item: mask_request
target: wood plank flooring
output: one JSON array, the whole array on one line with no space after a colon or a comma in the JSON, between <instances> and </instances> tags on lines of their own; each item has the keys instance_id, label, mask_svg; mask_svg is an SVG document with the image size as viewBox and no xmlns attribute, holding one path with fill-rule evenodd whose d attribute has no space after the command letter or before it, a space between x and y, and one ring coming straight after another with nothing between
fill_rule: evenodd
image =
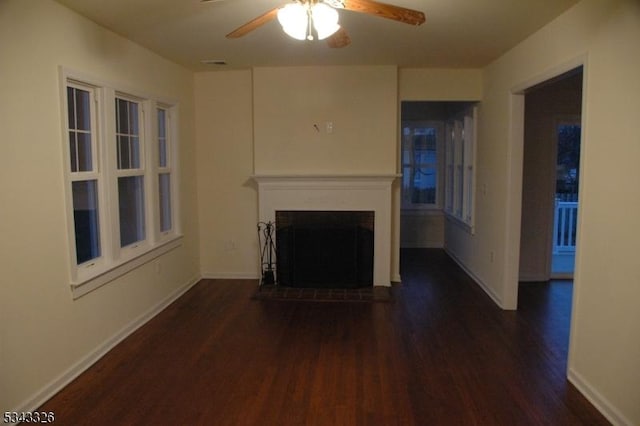
<instances>
[{"instance_id":1,"label":"wood plank flooring","mask_svg":"<svg viewBox=\"0 0 640 426\"><path fill-rule=\"evenodd\" d=\"M403 249L401 271L404 283L394 288L394 303L332 303L250 300L256 285L254 281L204 280L95 364L40 409L55 412L57 424L126 425L485 425L604 425L608 423L565 378L571 291L570 282L522 286L519 312L502 312L441 250Z\"/></svg>"}]
</instances>

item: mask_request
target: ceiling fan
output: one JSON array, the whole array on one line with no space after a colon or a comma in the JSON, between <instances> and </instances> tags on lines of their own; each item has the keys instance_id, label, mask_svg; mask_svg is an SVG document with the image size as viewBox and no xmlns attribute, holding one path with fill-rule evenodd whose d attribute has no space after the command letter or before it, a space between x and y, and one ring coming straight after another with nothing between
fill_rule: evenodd
<instances>
[{"instance_id":1,"label":"ceiling fan","mask_svg":"<svg viewBox=\"0 0 640 426\"><path fill-rule=\"evenodd\" d=\"M272 9L242 25L225 36L229 38L238 38L277 18L286 34L300 40L326 39L328 46L334 48L340 48L349 45L351 41L347 31L339 25L337 9L342 9L381 17L412 25L421 25L426 20L423 12L370 0L294 0L283 6ZM200 0L204 3L220 2L225 0Z\"/></svg>"}]
</instances>

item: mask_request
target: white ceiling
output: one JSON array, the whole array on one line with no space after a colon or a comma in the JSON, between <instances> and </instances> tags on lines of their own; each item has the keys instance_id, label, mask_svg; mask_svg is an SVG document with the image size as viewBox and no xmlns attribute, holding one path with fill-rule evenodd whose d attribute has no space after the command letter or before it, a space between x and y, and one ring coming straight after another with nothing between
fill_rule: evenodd
<instances>
[{"instance_id":1,"label":"white ceiling","mask_svg":"<svg viewBox=\"0 0 640 426\"><path fill-rule=\"evenodd\" d=\"M63 4L96 22L157 53L194 71L245 68L257 66L330 65L397 65L401 67L436 67L471 68L484 66L540 28L577 2L579 0L390 0L385 3L423 11L426 15L426 23L416 27L381 18L340 9L340 23L348 32L352 40L351 45L340 49L331 49L322 41L303 42L291 39L282 32L276 19L239 39L226 39L225 34L268 10L285 4L288 0L224 0L202 4L199 0L57 0ZM226 66L202 65L201 60L220 59L227 61Z\"/></svg>"}]
</instances>

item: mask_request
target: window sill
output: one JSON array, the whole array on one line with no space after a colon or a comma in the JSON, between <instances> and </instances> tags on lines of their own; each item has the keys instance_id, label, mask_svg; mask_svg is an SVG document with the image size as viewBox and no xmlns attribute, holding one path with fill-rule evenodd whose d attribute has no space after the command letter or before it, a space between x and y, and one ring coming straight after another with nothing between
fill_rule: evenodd
<instances>
[{"instance_id":1,"label":"window sill","mask_svg":"<svg viewBox=\"0 0 640 426\"><path fill-rule=\"evenodd\" d=\"M138 256L110 265L92 276L83 280L71 282L71 288L73 299L77 299L98 288L145 264L170 251L182 245L183 235L178 235L173 238L163 242Z\"/></svg>"},{"instance_id":2,"label":"window sill","mask_svg":"<svg viewBox=\"0 0 640 426\"><path fill-rule=\"evenodd\" d=\"M447 221L466 231L468 233L472 235L475 235L475 226L450 213L445 211L445 216Z\"/></svg>"}]
</instances>

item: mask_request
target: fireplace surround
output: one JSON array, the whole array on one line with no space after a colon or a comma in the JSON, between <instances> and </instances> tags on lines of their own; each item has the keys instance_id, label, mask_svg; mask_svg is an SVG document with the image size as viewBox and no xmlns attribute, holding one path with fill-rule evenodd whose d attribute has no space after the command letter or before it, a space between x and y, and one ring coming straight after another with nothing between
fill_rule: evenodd
<instances>
[{"instance_id":1,"label":"fireplace surround","mask_svg":"<svg viewBox=\"0 0 640 426\"><path fill-rule=\"evenodd\" d=\"M391 286L391 258L392 184L398 175L388 175L254 175L253 178L258 184L259 221L276 223L276 211L366 211L373 212L374 220L373 245L373 276L372 282L374 286Z\"/></svg>"}]
</instances>

